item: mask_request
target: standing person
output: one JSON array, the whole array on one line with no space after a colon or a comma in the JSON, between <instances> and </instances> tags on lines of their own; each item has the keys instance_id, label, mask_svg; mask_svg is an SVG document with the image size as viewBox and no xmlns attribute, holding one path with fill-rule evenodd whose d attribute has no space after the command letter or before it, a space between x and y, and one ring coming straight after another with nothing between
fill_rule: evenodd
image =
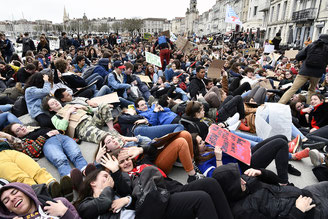
<instances>
[{"instance_id":1,"label":"standing person","mask_svg":"<svg viewBox=\"0 0 328 219\"><path fill-rule=\"evenodd\" d=\"M163 71L164 70L165 70L166 65L169 63L170 59L170 52L172 43L169 38L168 38L162 34L160 34L160 35L156 41L153 47L153 51L155 51L158 47L160 50L160 57ZM166 63L164 64L164 59Z\"/></svg>"},{"instance_id":2,"label":"standing person","mask_svg":"<svg viewBox=\"0 0 328 219\"><path fill-rule=\"evenodd\" d=\"M5 34L1 33L0 34L0 49L2 54L4 58L6 63L10 63L8 62L10 61L14 51L14 48L11 41L7 38L7 40Z\"/></svg>"},{"instance_id":3,"label":"standing person","mask_svg":"<svg viewBox=\"0 0 328 219\"><path fill-rule=\"evenodd\" d=\"M48 41L47 41L45 36L41 35L40 37L40 41L38 45L37 46L37 51L38 53L42 51L43 49L47 49L48 53L47 51L47 55L51 54L50 53L50 49Z\"/></svg>"},{"instance_id":4,"label":"standing person","mask_svg":"<svg viewBox=\"0 0 328 219\"><path fill-rule=\"evenodd\" d=\"M274 49L277 50L281 49L280 48L280 46L279 45L282 39L281 38L281 34L279 31L274 38L272 40L272 44L274 45Z\"/></svg>"},{"instance_id":5,"label":"standing person","mask_svg":"<svg viewBox=\"0 0 328 219\"><path fill-rule=\"evenodd\" d=\"M60 48L64 50L62 51L68 51L70 46L71 46L72 43L68 38L66 34L66 32L62 32L62 39L60 39Z\"/></svg>"},{"instance_id":6,"label":"standing person","mask_svg":"<svg viewBox=\"0 0 328 219\"><path fill-rule=\"evenodd\" d=\"M296 56L296 60L303 61L303 63L298 75L296 77L294 82L292 86L288 91L284 93L279 102L279 103L286 104L297 90L303 86L308 80L310 84L308 89L307 102L309 104L311 100L311 96L315 93L315 88L323 74L326 72L326 67L328 63L328 34L321 34L319 39L303 49Z\"/></svg>"},{"instance_id":7,"label":"standing person","mask_svg":"<svg viewBox=\"0 0 328 219\"><path fill-rule=\"evenodd\" d=\"M32 50L32 51L36 50L35 44L34 44L33 40L29 38L29 33L25 32L27 33L24 33L24 38L23 35L19 36L21 37L16 40L17 43L22 43L23 45L22 57L25 57L25 55L28 50Z\"/></svg>"}]
</instances>

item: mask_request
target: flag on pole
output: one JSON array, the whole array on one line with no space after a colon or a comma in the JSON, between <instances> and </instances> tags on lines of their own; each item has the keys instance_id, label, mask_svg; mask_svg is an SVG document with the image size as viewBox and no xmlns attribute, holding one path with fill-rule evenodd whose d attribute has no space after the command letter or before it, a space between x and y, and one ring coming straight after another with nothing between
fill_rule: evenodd
<instances>
[{"instance_id":1,"label":"flag on pole","mask_svg":"<svg viewBox=\"0 0 328 219\"><path fill-rule=\"evenodd\" d=\"M239 18L238 16L232 8L228 5L227 4L226 13L225 22L230 23L241 25L242 25L242 23Z\"/></svg>"}]
</instances>

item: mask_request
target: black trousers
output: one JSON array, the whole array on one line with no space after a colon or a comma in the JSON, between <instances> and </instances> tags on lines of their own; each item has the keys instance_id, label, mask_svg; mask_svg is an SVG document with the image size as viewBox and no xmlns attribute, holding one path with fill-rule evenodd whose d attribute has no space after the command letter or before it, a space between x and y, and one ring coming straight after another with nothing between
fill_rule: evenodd
<instances>
[{"instance_id":1,"label":"black trousers","mask_svg":"<svg viewBox=\"0 0 328 219\"><path fill-rule=\"evenodd\" d=\"M240 116L240 120L241 119L245 118L245 111L243 101L241 96L239 95L235 96L228 96L221 105L218 111L217 123L218 122L223 122L227 120L227 118L231 117L232 116L236 113L238 112Z\"/></svg>"},{"instance_id":2,"label":"black trousers","mask_svg":"<svg viewBox=\"0 0 328 219\"><path fill-rule=\"evenodd\" d=\"M266 168L274 159L276 165L277 173L281 183L288 183L288 160L289 156L288 145L288 140L285 136L281 135L277 135L272 137L268 138L254 146L251 150L252 152L251 163L251 167L256 169L261 168ZM248 166L240 162L239 163L241 168L243 172L249 168Z\"/></svg>"},{"instance_id":3,"label":"black trousers","mask_svg":"<svg viewBox=\"0 0 328 219\"><path fill-rule=\"evenodd\" d=\"M166 212L165 218L194 218L196 217L200 219L204 218L208 219L210 218L231 219L233 218L228 202L220 185L215 179L211 178L207 178L194 181L181 187L180 191L175 193L171 195L169 203Z\"/></svg>"},{"instance_id":4,"label":"black trousers","mask_svg":"<svg viewBox=\"0 0 328 219\"><path fill-rule=\"evenodd\" d=\"M318 142L326 142L324 143L328 144L328 125L322 127L317 130L307 134L306 135L307 138Z\"/></svg>"},{"instance_id":5,"label":"black trousers","mask_svg":"<svg viewBox=\"0 0 328 219\"><path fill-rule=\"evenodd\" d=\"M240 86L240 81L241 79L237 77L238 78L234 78L229 87L229 94L233 96L240 95L244 92L252 89L251 88L251 87L249 83L248 82L244 83L241 85Z\"/></svg>"}]
</instances>

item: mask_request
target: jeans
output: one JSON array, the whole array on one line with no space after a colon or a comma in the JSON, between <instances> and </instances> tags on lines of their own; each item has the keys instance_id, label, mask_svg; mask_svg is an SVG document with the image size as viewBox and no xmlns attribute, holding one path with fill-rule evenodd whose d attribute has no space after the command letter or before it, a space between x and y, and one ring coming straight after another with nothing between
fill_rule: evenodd
<instances>
[{"instance_id":1,"label":"jeans","mask_svg":"<svg viewBox=\"0 0 328 219\"><path fill-rule=\"evenodd\" d=\"M128 107L130 105L134 105L134 103L133 102L121 97L119 97L120 103L121 106L124 107Z\"/></svg>"},{"instance_id":2,"label":"jeans","mask_svg":"<svg viewBox=\"0 0 328 219\"><path fill-rule=\"evenodd\" d=\"M175 91L178 93L181 93L182 95L182 100L184 101L188 101L189 99L186 92L181 89L182 88L177 87Z\"/></svg>"},{"instance_id":3,"label":"jeans","mask_svg":"<svg viewBox=\"0 0 328 219\"><path fill-rule=\"evenodd\" d=\"M94 95L94 97L97 97L112 93L111 89L106 85L103 85L99 91L97 90L95 90Z\"/></svg>"},{"instance_id":4,"label":"jeans","mask_svg":"<svg viewBox=\"0 0 328 219\"><path fill-rule=\"evenodd\" d=\"M247 140L251 143L251 147L255 146L257 143L258 145L258 143L263 141L263 139L257 136L252 135L241 132L233 131L229 131L232 133L238 136Z\"/></svg>"},{"instance_id":5,"label":"jeans","mask_svg":"<svg viewBox=\"0 0 328 219\"><path fill-rule=\"evenodd\" d=\"M50 162L57 168L61 177L70 174L71 168L69 160L73 163L75 167L82 171L86 167L87 163L82 154L78 145L73 139L69 137L64 135L59 134L47 139L43 147L43 151L45 156L48 160Z\"/></svg>"},{"instance_id":6,"label":"jeans","mask_svg":"<svg viewBox=\"0 0 328 219\"><path fill-rule=\"evenodd\" d=\"M7 105L0 105L0 110L4 112L10 111L11 110L13 105L9 104L5 104Z\"/></svg>"},{"instance_id":7,"label":"jeans","mask_svg":"<svg viewBox=\"0 0 328 219\"><path fill-rule=\"evenodd\" d=\"M166 124L164 125L153 126L141 125L137 126L134 130L134 135L139 135L149 137L150 139L159 138L165 135L170 133L177 132L184 130L184 129L183 125L179 124Z\"/></svg>"},{"instance_id":8,"label":"jeans","mask_svg":"<svg viewBox=\"0 0 328 219\"><path fill-rule=\"evenodd\" d=\"M17 123L22 124L22 123L16 116L9 112L2 112L4 113L0 113L0 130L4 129L3 128L11 123Z\"/></svg>"},{"instance_id":9,"label":"jeans","mask_svg":"<svg viewBox=\"0 0 328 219\"><path fill-rule=\"evenodd\" d=\"M295 136L300 135L301 139L305 138L305 137L301 131L297 128L296 128L294 124L292 124L292 137L297 137Z\"/></svg>"}]
</instances>

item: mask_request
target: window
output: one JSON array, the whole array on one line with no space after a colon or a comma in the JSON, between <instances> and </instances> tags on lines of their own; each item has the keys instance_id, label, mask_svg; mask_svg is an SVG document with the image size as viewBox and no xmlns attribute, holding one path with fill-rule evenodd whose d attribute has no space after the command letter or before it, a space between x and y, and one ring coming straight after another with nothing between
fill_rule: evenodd
<instances>
[{"instance_id":1,"label":"window","mask_svg":"<svg viewBox=\"0 0 328 219\"><path fill-rule=\"evenodd\" d=\"M278 4L277 9L276 21L280 20L279 19L280 8L280 4Z\"/></svg>"},{"instance_id":2,"label":"window","mask_svg":"<svg viewBox=\"0 0 328 219\"><path fill-rule=\"evenodd\" d=\"M257 14L257 12L258 6L255 6L254 9L253 15L256 16Z\"/></svg>"},{"instance_id":3,"label":"window","mask_svg":"<svg viewBox=\"0 0 328 219\"><path fill-rule=\"evenodd\" d=\"M274 11L274 7L273 5L271 9L270 22L272 22L273 18Z\"/></svg>"},{"instance_id":4,"label":"window","mask_svg":"<svg viewBox=\"0 0 328 219\"><path fill-rule=\"evenodd\" d=\"M282 20L285 20L286 18L286 11L287 5L287 1L285 1L283 5L282 14Z\"/></svg>"}]
</instances>

